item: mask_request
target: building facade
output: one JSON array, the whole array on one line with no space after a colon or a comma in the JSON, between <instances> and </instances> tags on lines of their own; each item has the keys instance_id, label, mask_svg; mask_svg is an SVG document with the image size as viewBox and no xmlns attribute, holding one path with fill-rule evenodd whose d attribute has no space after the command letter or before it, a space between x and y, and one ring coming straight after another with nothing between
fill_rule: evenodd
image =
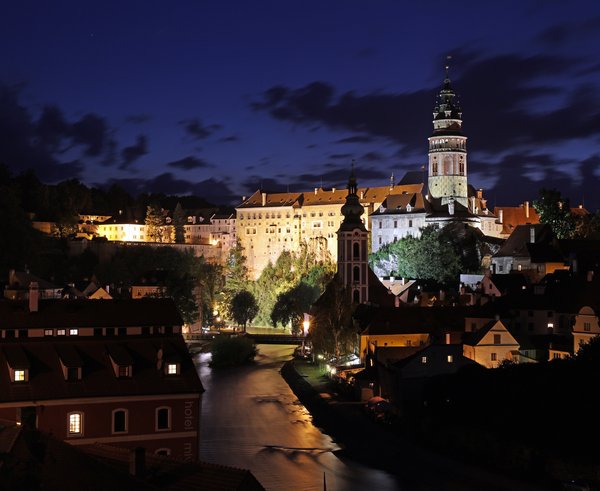
<instances>
[{"instance_id":1,"label":"building facade","mask_svg":"<svg viewBox=\"0 0 600 491\"><path fill-rule=\"evenodd\" d=\"M114 300L37 300L31 295L28 302L0 301L0 418L45 431L75 446L101 443L126 448L144 447L150 453L169 455L188 461L196 461L198 457L202 386L181 334L181 318L171 299Z\"/></svg>"}]
</instances>

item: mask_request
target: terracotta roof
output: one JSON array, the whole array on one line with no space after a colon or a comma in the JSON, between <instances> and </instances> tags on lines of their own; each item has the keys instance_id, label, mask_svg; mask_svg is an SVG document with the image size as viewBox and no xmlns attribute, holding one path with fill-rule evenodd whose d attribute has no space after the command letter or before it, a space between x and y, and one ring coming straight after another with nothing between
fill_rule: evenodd
<instances>
[{"instance_id":1,"label":"terracotta roof","mask_svg":"<svg viewBox=\"0 0 600 491\"><path fill-rule=\"evenodd\" d=\"M266 199L265 207L273 207L292 206L298 203L303 193L269 193L258 190L251 196L238 206L237 209L251 208L262 207L263 194L266 194Z\"/></svg>"},{"instance_id":2,"label":"terracotta roof","mask_svg":"<svg viewBox=\"0 0 600 491\"><path fill-rule=\"evenodd\" d=\"M422 193L419 192L415 193L395 194L387 197L384 201L381 206L382 209L376 209L373 213L373 215L399 214L424 212L425 208L424 199ZM407 209L407 207L410 203L411 209L410 213Z\"/></svg>"},{"instance_id":3,"label":"terracotta roof","mask_svg":"<svg viewBox=\"0 0 600 491\"><path fill-rule=\"evenodd\" d=\"M88 300L62 300L56 299L40 300L38 312L29 312L28 301L18 301L0 300L0 329L50 328L55 327L67 328L72 327L108 327L153 326L163 325L172 326L179 326L184 323L172 299L166 298L143 298L138 300L126 299L117 299L92 301Z\"/></svg>"},{"instance_id":4,"label":"terracotta roof","mask_svg":"<svg viewBox=\"0 0 600 491\"><path fill-rule=\"evenodd\" d=\"M108 489L112 491L147 490L158 489L154 485L137 480L125 470L115 469L104 463L86 455L77 447L61 441L50 435L21 427L0 425L0 486L3 490L44 489L50 490L77 491L84 489L90 491L103 491Z\"/></svg>"},{"instance_id":5,"label":"terracotta roof","mask_svg":"<svg viewBox=\"0 0 600 491\"><path fill-rule=\"evenodd\" d=\"M437 333L464 330L464 318L469 317L476 317L479 309L475 307L402 307L400 308L381 308L376 310L363 334L377 335L388 334Z\"/></svg>"},{"instance_id":6,"label":"terracotta roof","mask_svg":"<svg viewBox=\"0 0 600 491\"><path fill-rule=\"evenodd\" d=\"M316 188L316 191L310 191L298 193L266 193L266 207L287 206L310 206L332 204L344 204L349 190L342 188L339 189L335 188L328 189L322 188ZM390 192L390 186L363 188L359 188L357 194L360 198L361 203L369 203L382 202L389 195L395 195L404 193L413 194L422 192L423 186L422 182L417 184L395 185ZM240 209L262 207L262 191L256 191L253 195L236 208Z\"/></svg>"},{"instance_id":7,"label":"terracotta roof","mask_svg":"<svg viewBox=\"0 0 600 491\"><path fill-rule=\"evenodd\" d=\"M518 207L495 207L493 211L496 216L499 216L501 210L503 215L502 223L503 227L502 232L504 234L511 234L517 226L529 224L538 224L540 220L539 214L535 210L531 204L527 207L522 205Z\"/></svg>"},{"instance_id":8,"label":"terracotta roof","mask_svg":"<svg viewBox=\"0 0 600 491\"><path fill-rule=\"evenodd\" d=\"M200 393L204 391L181 334L161 337L131 336L119 338L85 338L58 340L54 338L28 338L24 340L4 340L0 354L0 402L33 401L93 397L180 394ZM15 348L21 349L29 368L29 381L21 383L11 383L7 364ZM181 365L179 375L168 376L157 368L158 352L162 347L178 355ZM78 356L82 369L82 380L66 381L61 366L61 358L69 365L79 362L70 356ZM112 355L117 352L115 362L133 365L130 377L116 378L108 353ZM66 360L60 356L67 354Z\"/></svg>"},{"instance_id":9,"label":"terracotta roof","mask_svg":"<svg viewBox=\"0 0 600 491\"><path fill-rule=\"evenodd\" d=\"M551 228L547 225L539 224L533 225L519 225L511 234L494 257L530 257L530 251L527 246L530 244L531 230L533 227L535 234L535 244L548 244L553 241L554 237Z\"/></svg>"},{"instance_id":10,"label":"terracotta roof","mask_svg":"<svg viewBox=\"0 0 600 491\"><path fill-rule=\"evenodd\" d=\"M264 491L263 487L249 470L242 469L221 465L203 462L195 463L186 463L170 457L155 455L147 453L145 457L146 467L152 470L146 481L163 489L172 491L185 490L220 491ZM85 453L125 473L129 467L130 452L126 449L100 444L82 447Z\"/></svg>"}]
</instances>

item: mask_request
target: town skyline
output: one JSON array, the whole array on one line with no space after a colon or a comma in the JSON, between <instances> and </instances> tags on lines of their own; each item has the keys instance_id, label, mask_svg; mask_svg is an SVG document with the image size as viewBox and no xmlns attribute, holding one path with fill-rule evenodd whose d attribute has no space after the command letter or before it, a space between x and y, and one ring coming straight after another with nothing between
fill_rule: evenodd
<instances>
[{"instance_id":1,"label":"town skyline","mask_svg":"<svg viewBox=\"0 0 600 491\"><path fill-rule=\"evenodd\" d=\"M396 179L427 164L427 138L432 135L431 112L444 76L444 64L450 63L450 77L461 101L469 152L469 183L484 189L491 207L535 200L540 188L557 188L575 204L597 210L600 200L592 193L598 184L600 105L594 88L600 81L600 67L594 57L600 14L600 7L585 0L572 9L531 1L521 5L511 1L498 13L490 6L459 2L451 10L439 3L428 9L384 3L376 9L347 5L309 3L299 9L267 2L250 8L237 1L214 7L183 3L176 6L109 3L99 7L9 5L9 26L0 36L5 67L0 78L0 158L14 174L30 168L47 184L75 177L90 186L121 185L131 193L150 192L201 196L214 203L235 205L259 188L270 192L307 191L315 187L344 187L353 158L360 186L385 186L393 172Z\"/></svg>"}]
</instances>

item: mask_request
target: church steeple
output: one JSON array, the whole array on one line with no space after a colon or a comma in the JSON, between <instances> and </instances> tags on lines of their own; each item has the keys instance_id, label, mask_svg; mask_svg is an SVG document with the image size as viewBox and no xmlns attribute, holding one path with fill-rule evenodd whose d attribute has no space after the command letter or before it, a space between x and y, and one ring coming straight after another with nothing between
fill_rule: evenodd
<instances>
[{"instance_id":1,"label":"church steeple","mask_svg":"<svg viewBox=\"0 0 600 491\"><path fill-rule=\"evenodd\" d=\"M357 193L357 184L354 167L354 162L353 160L350 176L348 182L348 193L345 204L341 207L341 212L344 217L340 229L349 230L356 228L360 228L365 229L364 224L361 218L364 212L364 207L361 205L359 197Z\"/></svg>"},{"instance_id":2,"label":"church steeple","mask_svg":"<svg viewBox=\"0 0 600 491\"><path fill-rule=\"evenodd\" d=\"M368 240L369 234L361 218L364 213L364 208L360 202L353 162L350 176L348 182L348 192L345 203L341 209L344 218L337 232L338 238L338 259L337 263L338 273L343 285L351 294L352 302L357 303L367 302L369 297L368 270Z\"/></svg>"},{"instance_id":3,"label":"church steeple","mask_svg":"<svg viewBox=\"0 0 600 491\"><path fill-rule=\"evenodd\" d=\"M457 95L454 90L449 75L449 66L445 65L446 71L442 87L437 96L433 114L433 132L429 140L429 171L428 186L430 195L434 198L440 198L443 205L449 203L457 201L467 207L467 155L466 142L467 138L462 133L462 111Z\"/></svg>"}]
</instances>

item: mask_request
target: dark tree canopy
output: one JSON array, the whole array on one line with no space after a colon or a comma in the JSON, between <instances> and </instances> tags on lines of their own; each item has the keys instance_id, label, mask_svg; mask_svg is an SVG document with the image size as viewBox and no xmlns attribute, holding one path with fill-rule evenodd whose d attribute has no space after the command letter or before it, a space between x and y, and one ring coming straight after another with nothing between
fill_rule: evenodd
<instances>
[{"instance_id":1,"label":"dark tree canopy","mask_svg":"<svg viewBox=\"0 0 600 491\"><path fill-rule=\"evenodd\" d=\"M258 312L258 306L254 297L249 291L243 290L233 296L231 303L231 313L237 324L242 326L244 331L246 331L247 324L251 322Z\"/></svg>"},{"instance_id":2,"label":"dark tree canopy","mask_svg":"<svg viewBox=\"0 0 600 491\"><path fill-rule=\"evenodd\" d=\"M540 222L549 225L558 239L568 239L574 236L576 228L576 222L571 212L569 200L563 199L560 192L555 189L548 190L544 188L540 190L540 196L538 200L534 201L533 206L540 216Z\"/></svg>"}]
</instances>

